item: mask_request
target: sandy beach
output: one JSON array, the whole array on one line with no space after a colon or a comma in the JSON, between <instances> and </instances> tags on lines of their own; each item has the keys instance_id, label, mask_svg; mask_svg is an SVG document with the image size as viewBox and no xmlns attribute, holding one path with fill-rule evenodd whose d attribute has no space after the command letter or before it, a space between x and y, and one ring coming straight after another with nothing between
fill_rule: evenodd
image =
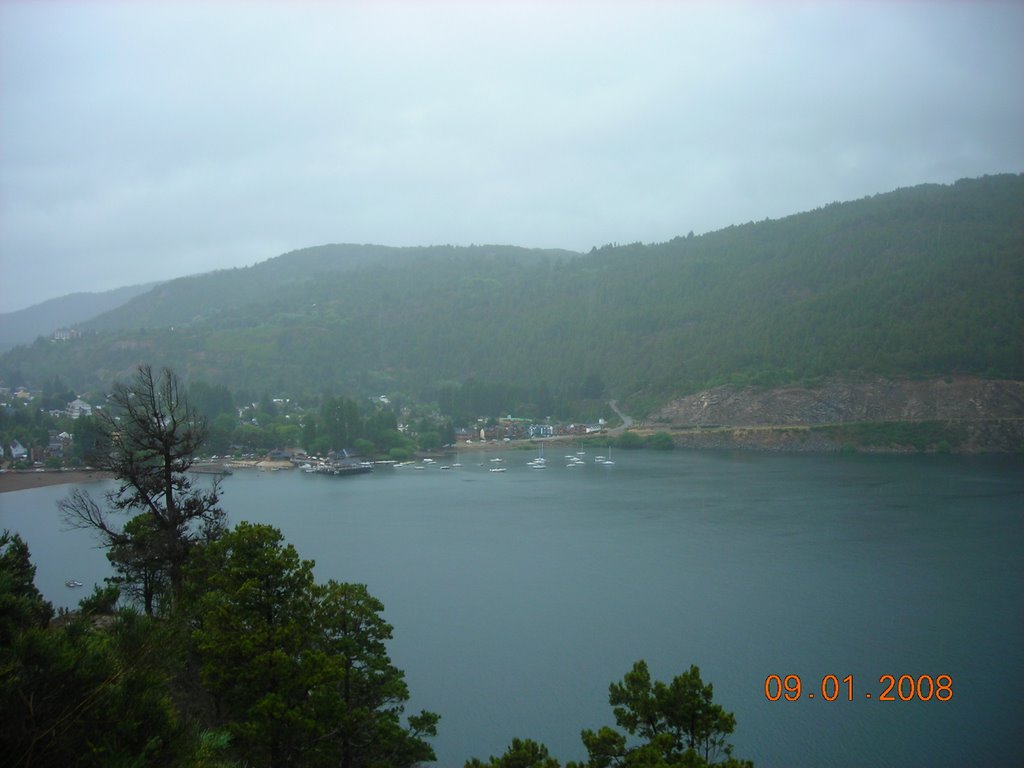
<instances>
[{"instance_id":1,"label":"sandy beach","mask_svg":"<svg viewBox=\"0 0 1024 768\"><path fill-rule=\"evenodd\" d=\"M66 484L83 484L96 482L110 478L111 474L98 471L71 470L67 471L53 470L38 471L30 470L23 471L7 471L0 473L0 493L12 492L53 485Z\"/></svg>"}]
</instances>

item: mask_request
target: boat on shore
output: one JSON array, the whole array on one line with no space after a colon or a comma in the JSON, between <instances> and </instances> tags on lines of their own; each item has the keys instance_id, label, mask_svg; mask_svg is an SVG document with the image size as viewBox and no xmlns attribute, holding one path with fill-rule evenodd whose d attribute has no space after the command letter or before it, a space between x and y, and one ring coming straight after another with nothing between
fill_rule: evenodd
<instances>
[{"instance_id":1,"label":"boat on shore","mask_svg":"<svg viewBox=\"0 0 1024 768\"><path fill-rule=\"evenodd\" d=\"M317 474L335 476L346 476L364 474L373 472L374 467L372 463L367 461L362 461L350 458L347 458L342 460L318 465L309 469L303 470L309 474Z\"/></svg>"},{"instance_id":2,"label":"boat on shore","mask_svg":"<svg viewBox=\"0 0 1024 768\"><path fill-rule=\"evenodd\" d=\"M188 471L193 474L204 474L222 476L233 475L233 469L226 464L208 463L197 463L192 465Z\"/></svg>"}]
</instances>

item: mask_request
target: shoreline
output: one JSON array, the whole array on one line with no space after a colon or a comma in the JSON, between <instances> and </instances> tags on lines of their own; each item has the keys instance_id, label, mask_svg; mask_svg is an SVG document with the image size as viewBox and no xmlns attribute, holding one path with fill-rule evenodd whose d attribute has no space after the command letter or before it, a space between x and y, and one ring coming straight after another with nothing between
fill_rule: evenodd
<instances>
[{"instance_id":1,"label":"shoreline","mask_svg":"<svg viewBox=\"0 0 1024 768\"><path fill-rule=\"evenodd\" d=\"M94 483L114 478L112 473L96 470L30 470L8 470L0 472L0 494L65 484L73 485ZM463 444L449 451L418 452L416 456L436 456L453 453L457 450L523 450L535 448L538 442L568 442L578 440L576 436L558 436L517 441L511 443L479 443L468 445ZM244 460L230 460L223 463L234 470L245 471L291 470L295 467L291 461Z\"/></svg>"},{"instance_id":2,"label":"shoreline","mask_svg":"<svg viewBox=\"0 0 1024 768\"><path fill-rule=\"evenodd\" d=\"M0 474L0 493L13 492L64 484L83 484L99 482L114 477L110 473L97 470L45 470L41 472L33 470L8 470Z\"/></svg>"},{"instance_id":3,"label":"shoreline","mask_svg":"<svg viewBox=\"0 0 1024 768\"><path fill-rule=\"evenodd\" d=\"M975 420L962 425L965 433L956 437L945 451L929 446L925 449L915 446L865 442L856 435L843 433L862 425L839 424L818 426L796 425L720 426L713 428L688 425L684 427L668 424L648 425L631 431L642 436L659 431L670 433L675 449L704 450L748 450L754 452L767 452L832 454L848 451L865 454L915 454L932 455L945 452L956 455L1019 454L1024 444L1024 419ZM0 494L64 484L73 485L96 483L113 478L113 473L97 470L31 470L8 470L0 472ZM539 445L549 445L600 442L611 440L623 430L619 428L605 434L585 436L567 435L496 442L459 443L450 449L416 452L416 458L437 457L463 452L519 451L532 450ZM235 470L262 471L294 468L292 462L257 460L235 460L224 463Z\"/></svg>"}]
</instances>

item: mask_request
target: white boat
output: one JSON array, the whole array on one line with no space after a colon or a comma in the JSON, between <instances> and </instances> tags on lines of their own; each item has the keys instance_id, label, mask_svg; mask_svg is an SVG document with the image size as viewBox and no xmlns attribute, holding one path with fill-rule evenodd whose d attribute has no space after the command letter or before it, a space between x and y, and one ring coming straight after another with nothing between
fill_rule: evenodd
<instances>
[{"instance_id":1,"label":"white boat","mask_svg":"<svg viewBox=\"0 0 1024 768\"><path fill-rule=\"evenodd\" d=\"M539 449L539 453L537 457L527 462L527 466L536 469L541 469L546 468L546 460L543 454L543 444L540 444Z\"/></svg>"},{"instance_id":2,"label":"white boat","mask_svg":"<svg viewBox=\"0 0 1024 768\"><path fill-rule=\"evenodd\" d=\"M499 473L506 472L508 468L504 467L494 467L487 470L490 472L495 473Z\"/></svg>"},{"instance_id":3,"label":"white boat","mask_svg":"<svg viewBox=\"0 0 1024 768\"><path fill-rule=\"evenodd\" d=\"M70 579L65 581L65 585L70 588L78 588L83 586L83 583L80 581Z\"/></svg>"}]
</instances>

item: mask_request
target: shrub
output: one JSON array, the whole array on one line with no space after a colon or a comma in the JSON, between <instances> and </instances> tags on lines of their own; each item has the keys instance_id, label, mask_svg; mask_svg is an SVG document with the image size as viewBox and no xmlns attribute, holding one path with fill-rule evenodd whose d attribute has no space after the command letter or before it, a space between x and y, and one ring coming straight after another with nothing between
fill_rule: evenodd
<instances>
[{"instance_id":1,"label":"shrub","mask_svg":"<svg viewBox=\"0 0 1024 768\"><path fill-rule=\"evenodd\" d=\"M661 450L665 451L674 449L675 445L671 435L663 431L652 434L648 437L646 443L647 447L654 450Z\"/></svg>"}]
</instances>

